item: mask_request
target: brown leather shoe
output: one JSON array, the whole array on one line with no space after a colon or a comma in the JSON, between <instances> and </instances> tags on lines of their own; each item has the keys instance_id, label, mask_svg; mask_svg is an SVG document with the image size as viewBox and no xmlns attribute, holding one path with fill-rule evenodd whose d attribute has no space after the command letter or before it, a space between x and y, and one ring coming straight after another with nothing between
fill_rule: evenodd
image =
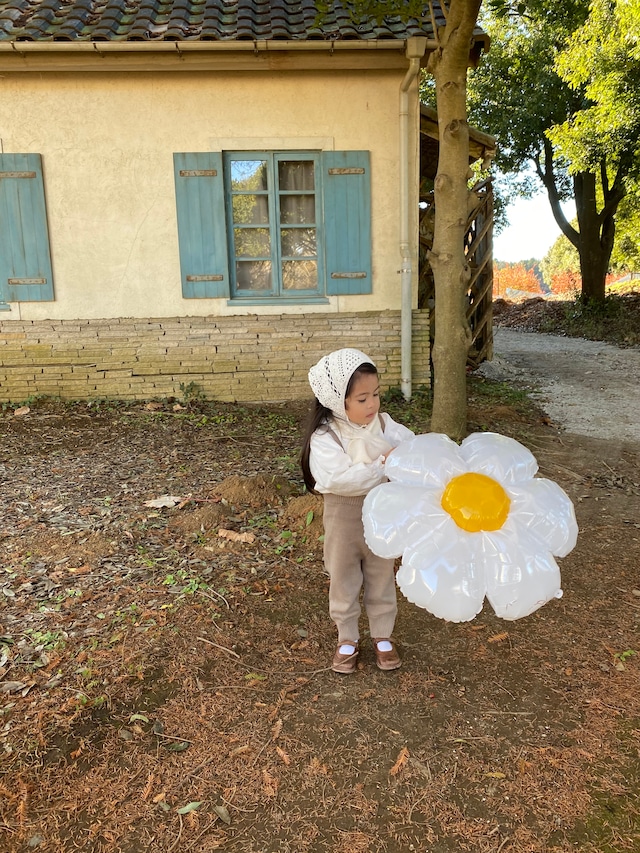
<instances>
[{"instance_id":1,"label":"brown leather shoe","mask_svg":"<svg viewBox=\"0 0 640 853\"><path fill-rule=\"evenodd\" d=\"M332 661L331 669L335 672L343 674L351 674L356 671L359 651L359 646L357 642L349 641L345 641L338 644L337 648ZM354 646L355 650L352 654L344 654L339 650L346 645Z\"/></svg>"},{"instance_id":2,"label":"brown leather shoe","mask_svg":"<svg viewBox=\"0 0 640 853\"><path fill-rule=\"evenodd\" d=\"M402 663L395 644L393 641L387 638L375 638L373 642L376 659L376 663L379 669L387 671L394 670L401 667ZM388 651L382 651L378 648L378 644L384 642L389 643L392 648Z\"/></svg>"}]
</instances>

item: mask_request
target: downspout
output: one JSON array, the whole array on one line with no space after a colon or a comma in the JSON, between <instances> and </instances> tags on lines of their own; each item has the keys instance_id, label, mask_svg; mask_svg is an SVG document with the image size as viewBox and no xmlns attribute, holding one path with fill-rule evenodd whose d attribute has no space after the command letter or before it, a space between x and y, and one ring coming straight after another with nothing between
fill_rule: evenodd
<instances>
[{"instance_id":1,"label":"downspout","mask_svg":"<svg viewBox=\"0 0 640 853\"><path fill-rule=\"evenodd\" d=\"M401 390L406 400L411 399L412 391L412 277L413 271L409 237L410 212L409 205L411 196L409 181L410 138L409 105L409 90L419 72L421 61L427 47L427 38L413 37L407 40L406 55L409 60L409 67L400 86L399 122L400 126L400 161L399 165L400 185L400 244L401 266L400 272L401 280Z\"/></svg>"}]
</instances>

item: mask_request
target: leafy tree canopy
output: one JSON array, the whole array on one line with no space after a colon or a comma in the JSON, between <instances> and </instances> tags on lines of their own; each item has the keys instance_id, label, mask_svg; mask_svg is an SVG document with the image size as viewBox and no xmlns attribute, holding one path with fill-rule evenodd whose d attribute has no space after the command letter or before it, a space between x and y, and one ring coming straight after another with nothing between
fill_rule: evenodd
<instances>
[{"instance_id":1,"label":"leafy tree canopy","mask_svg":"<svg viewBox=\"0 0 640 853\"><path fill-rule=\"evenodd\" d=\"M616 271L633 271L640 272L640 180L636 180L620 203L617 216L617 231L616 242L611 259L611 268Z\"/></svg>"},{"instance_id":2,"label":"leafy tree canopy","mask_svg":"<svg viewBox=\"0 0 640 853\"><path fill-rule=\"evenodd\" d=\"M561 149L568 160L572 172L583 170L594 171L600 168L603 150L606 154L608 170L618 167L623 160L627 181L640 167L640 148L638 144L640 127L640 0L593 0L589 17L569 38L566 46L557 57L556 70L574 91L584 91L585 106L576 114L549 130L549 138Z\"/></svg>"},{"instance_id":3,"label":"leafy tree canopy","mask_svg":"<svg viewBox=\"0 0 640 853\"><path fill-rule=\"evenodd\" d=\"M481 22L492 37L491 52L470 76L470 118L498 139L497 167L507 178L506 191L511 194L532 196L536 182L526 168L531 165L546 188L553 214L561 230L578 251L584 297L604 299L605 282L616 240L616 214L625 195L637 190L640 167L640 99L640 0L571 0L549 3L545 0L489 0L487 17ZM578 219L572 224L565 217L560 202L574 197Z\"/></svg>"},{"instance_id":4,"label":"leafy tree canopy","mask_svg":"<svg viewBox=\"0 0 640 853\"><path fill-rule=\"evenodd\" d=\"M560 51L568 41L576 22L586 18L587 4L582 0L569 0L563 7L563 15L555 15L553 7L538 16L529 3L529 12L523 17L507 3L497 1L489 6L494 9L480 21L492 38L490 52L469 76L469 112L471 121L496 137L499 143L495 166L508 180L513 194L531 196L540 186L530 169L532 163L538 168L545 166L545 130L564 122L580 109L584 102L582 95L561 78L554 68ZM557 188L561 199L568 199L573 191L567 175L567 162L561 160L556 166Z\"/></svg>"}]
</instances>

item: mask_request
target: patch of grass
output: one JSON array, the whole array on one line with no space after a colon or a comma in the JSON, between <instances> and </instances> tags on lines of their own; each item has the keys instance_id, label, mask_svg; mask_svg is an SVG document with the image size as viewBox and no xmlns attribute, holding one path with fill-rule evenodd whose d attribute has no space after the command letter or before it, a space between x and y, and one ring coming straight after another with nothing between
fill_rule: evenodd
<instances>
[{"instance_id":1,"label":"patch of grass","mask_svg":"<svg viewBox=\"0 0 640 853\"><path fill-rule=\"evenodd\" d=\"M163 585L171 587L181 595L192 595L201 590L207 590L209 585L200 576L190 576L184 569L179 569L173 574L168 574L163 581Z\"/></svg>"},{"instance_id":2,"label":"patch of grass","mask_svg":"<svg viewBox=\"0 0 640 853\"><path fill-rule=\"evenodd\" d=\"M27 629L24 634L34 646L37 651L44 650L49 651L65 647L66 635L60 630L51 630L42 631L35 629Z\"/></svg>"},{"instance_id":3,"label":"patch of grass","mask_svg":"<svg viewBox=\"0 0 640 853\"><path fill-rule=\"evenodd\" d=\"M508 383L491 380L478 375L468 376L467 385L467 391L468 401L488 405L510 406L522 413L530 412L532 407L529 397L529 390L515 388Z\"/></svg>"},{"instance_id":4,"label":"patch of grass","mask_svg":"<svg viewBox=\"0 0 640 853\"><path fill-rule=\"evenodd\" d=\"M428 432L432 409L432 397L430 389L424 385L413 389L411 400L407 401L399 387L390 388L381 396L381 411L387 412L393 419L406 426L417 434Z\"/></svg>"}]
</instances>

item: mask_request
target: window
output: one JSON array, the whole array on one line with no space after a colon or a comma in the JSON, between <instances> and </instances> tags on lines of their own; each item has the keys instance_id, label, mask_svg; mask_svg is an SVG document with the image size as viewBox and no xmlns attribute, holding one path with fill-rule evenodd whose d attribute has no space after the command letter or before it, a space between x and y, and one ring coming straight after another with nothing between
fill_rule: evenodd
<instances>
[{"instance_id":1,"label":"window","mask_svg":"<svg viewBox=\"0 0 640 853\"><path fill-rule=\"evenodd\" d=\"M24 301L44 301L53 299L53 285L41 158L40 154L0 154L0 303Z\"/></svg>"},{"instance_id":2,"label":"window","mask_svg":"<svg viewBox=\"0 0 640 853\"><path fill-rule=\"evenodd\" d=\"M368 152L209 152L174 155L178 227L183 294L185 298L227 297L237 301L324 301L329 294L371 293L370 185Z\"/></svg>"},{"instance_id":3,"label":"window","mask_svg":"<svg viewBox=\"0 0 640 853\"><path fill-rule=\"evenodd\" d=\"M230 255L233 259L232 274L232 291L236 297L285 294L289 291L317 295L320 282L318 248L319 196L316 185L317 157L310 155L293 159L290 154L251 155L243 154L225 156L225 175L230 194L229 217Z\"/></svg>"}]
</instances>

